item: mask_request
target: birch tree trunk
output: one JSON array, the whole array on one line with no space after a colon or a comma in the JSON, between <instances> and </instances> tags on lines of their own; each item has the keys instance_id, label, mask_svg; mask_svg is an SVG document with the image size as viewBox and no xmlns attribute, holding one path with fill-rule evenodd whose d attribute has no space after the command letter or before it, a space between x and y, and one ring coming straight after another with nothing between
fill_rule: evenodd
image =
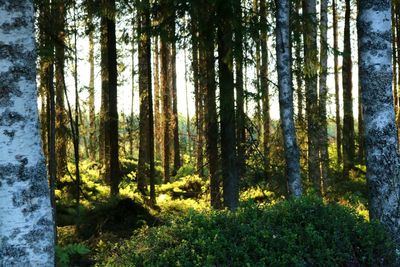
<instances>
[{"instance_id":1,"label":"birch tree trunk","mask_svg":"<svg viewBox=\"0 0 400 267\"><path fill-rule=\"evenodd\" d=\"M33 22L34 18L33 1L2 1L0 5L0 38L1 42L0 57L0 152L0 266L54 266L54 233L49 191L46 173L45 161L42 152L38 126L35 62L36 58Z\"/></svg>"},{"instance_id":2,"label":"birch tree trunk","mask_svg":"<svg viewBox=\"0 0 400 267\"><path fill-rule=\"evenodd\" d=\"M391 28L391 1L387 0L382 1L374 0L359 0L358 33L359 62L360 66L359 78L362 88L363 114L364 123L367 176L369 188L369 202L370 218L379 220L388 227L397 245L398 250L400 246L400 193L399 158L397 150L398 144L392 89L392 69Z\"/></svg>"},{"instance_id":3,"label":"birch tree trunk","mask_svg":"<svg viewBox=\"0 0 400 267\"><path fill-rule=\"evenodd\" d=\"M293 91L292 85L291 62L290 42L289 19L290 7L289 0L282 0L277 1L276 24L276 39L277 43L276 48L279 96L280 113L281 123L284 139L285 157L287 165L288 185L290 194L297 197L301 195L302 191L300 171L300 158L296 138L296 132L294 124Z\"/></svg>"}]
</instances>

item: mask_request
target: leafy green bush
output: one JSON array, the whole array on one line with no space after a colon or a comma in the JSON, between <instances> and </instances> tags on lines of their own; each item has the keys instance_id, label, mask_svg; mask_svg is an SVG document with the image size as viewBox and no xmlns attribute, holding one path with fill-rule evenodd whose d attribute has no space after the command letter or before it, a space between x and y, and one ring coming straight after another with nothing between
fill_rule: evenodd
<instances>
[{"instance_id":1,"label":"leafy green bush","mask_svg":"<svg viewBox=\"0 0 400 267\"><path fill-rule=\"evenodd\" d=\"M62 247L56 247L56 250L57 266L63 267L74 266L76 265L71 264L71 257L77 257L85 255L89 253L90 251L87 247L81 244L69 244Z\"/></svg>"},{"instance_id":2,"label":"leafy green bush","mask_svg":"<svg viewBox=\"0 0 400 267\"><path fill-rule=\"evenodd\" d=\"M235 212L223 211L211 211L199 213L192 210L184 218L180 218L164 226L151 228L145 227L135 233L133 238L124 244L104 261L104 266L394 266L394 248L390 238L381 225L375 222L368 222L348 208L335 204L325 204L318 198L306 197L304 198L284 201L272 206L260 206L250 203L245 204Z\"/></svg>"}]
</instances>

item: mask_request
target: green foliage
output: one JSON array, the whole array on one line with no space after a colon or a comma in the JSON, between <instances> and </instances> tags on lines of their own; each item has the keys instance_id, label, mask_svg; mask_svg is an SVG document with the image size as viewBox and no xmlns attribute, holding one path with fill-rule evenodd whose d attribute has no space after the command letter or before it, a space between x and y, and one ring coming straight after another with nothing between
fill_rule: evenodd
<instances>
[{"instance_id":1,"label":"green foliage","mask_svg":"<svg viewBox=\"0 0 400 267\"><path fill-rule=\"evenodd\" d=\"M87 212L79 228L78 233L82 238L89 238L107 232L111 232L119 236L130 236L133 230L138 228L148 223L152 225L156 224L156 218L150 214L149 210L140 203L133 199L127 198L116 198L103 203L98 204Z\"/></svg>"},{"instance_id":2,"label":"green foliage","mask_svg":"<svg viewBox=\"0 0 400 267\"><path fill-rule=\"evenodd\" d=\"M194 173L195 173L195 167L193 165L189 164L185 164L178 170L176 175L175 178L176 179L191 175Z\"/></svg>"},{"instance_id":3,"label":"green foliage","mask_svg":"<svg viewBox=\"0 0 400 267\"><path fill-rule=\"evenodd\" d=\"M62 267L69 267L71 266L70 262L72 256L80 256L88 254L90 251L87 247L81 244L69 244L62 247L56 246L56 252L57 266Z\"/></svg>"},{"instance_id":4,"label":"green foliage","mask_svg":"<svg viewBox=\"0 0 400 267\"><path fill-rule=\"evenodd\" d=\"M335 204L325 204L318 198L307 197L284 201L272 206L258 206L251 202L247 202L235 212L223 211L213 211L197 212L192 210L182 218L178 218L167 225L155 228L145 227L137 231L133 238L122 245L104 261L104 266L325 266L394 266L394 248L390 238L381 225L375 222L368 222L348 208Z\"/></svg>"}]
</instances>

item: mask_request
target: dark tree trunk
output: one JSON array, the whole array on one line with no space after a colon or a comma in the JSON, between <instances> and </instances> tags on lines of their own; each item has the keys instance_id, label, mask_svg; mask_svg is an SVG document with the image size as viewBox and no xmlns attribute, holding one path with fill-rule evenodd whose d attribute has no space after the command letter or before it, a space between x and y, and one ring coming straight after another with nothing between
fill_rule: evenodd
<instances>
[{"instance_id":1,"label":"dark tree trunk","mask_svg":"<svg viewBox=\"0 0 400 267\"><path fill-rule=\"evenodd\" d=\"M396 4L395 13L396 11L395 17L396 15L396 33L397 31L396 37L397 57L397 61L400 60L400 21L399 23L400 15L400 8L399 4L395 1L393 2ZM394 101L397 102L398 107L396 115L396 118L398 133L400 133L400 109L399 111L400 103L400 95L398 92L397 95L397 100ZM397 73L397 84L398 82L397 89L399 89L400 87L400 63L398 62L397 63L398 67L399 67L399 71ZM400 139L400 134L399 136L399 141Z\"/></svg>"},{"instance_id":2,"label":"dark tree trunk","mask_svg":"<svg viewBox=\"0 0 400 267\"><path fill-rule=\"evenodd\" d=\"M316 4L316 0L303 0L304 24L304 55L305 77L306 114L307 118L308 133L308 175L314 186L315 190L319 193L321 192L321 184L319 162L319 150L318 146L319 140L319 130L318 101L317 92L318 70L318 62L317 33Z\"/></svg>"},{"instance_id":3,"label":"dark tree trunk","mask_svg":"<svg viewBox=\"0 0 400 267\"><path fill-rule=\"evenodd\" d=\"M199 59L199 36L198 38L199 31L198 26L199 28L198 14L196 8L192 5L191 12L191 17L192 57L192 64L193 78L195 101L195 111L196 131L197 129L196 138L196 167L197 173L200 177L204 177L204 170L203 166L204 162L203 144L204 136L203 117L204 113L203 102L203 94L200 90Z\"/></svg>"},{"instance_id":4,"label":"dark tree trunk","mask_svg":"<svg viewBox=\"0 0 400 267\"><path fill-rule=\"evenodd\" d=\"M172 89L172 100L173 130L173 141L174 161L173 159L174 164L173 171L175 175L181 166L180 148L179 135L179 126L177 105L177 94L176 71L176 48L174 42L172 45L172 53L171 57L172 61L171 63L172 71L173 84Z\"/></svg>"},{"instance_id":5,"label":"dark tree trunk","mask_svg":"<svg viewBox=\"0 0 400 267\"><path fill-rule=\"evenodd\" d=\"M220 113L221 135L221 149L224 205L231 210L237 209L239 198L239 183L236 160L236 133L235 120L234 97L233 70L232 72L233 61L232 54L233 40L232 42L233 32L231 24L233 20L233 11L229 2L224 1L219 3L217 11L218 23L218 32L217 36L218 48L219 84L220 88Z\"/></svg>"},{"instance_id":6,"label":"dark tree trunk","mask_svg":"<svg viewBox=\"0 0 400 267\"><path fill-rule=\"evenodd\" d=\"M138 13L139 17L138 34L140 42L138 51L139 57L139 96L140 100L139 131L139 158L137 178L138 184L138 188L143 194L145 190L146 178L147 176L149 179L151 189L150 194L152 202L155 203L154 180L154 140L153 111L152 104L153 106L151 79L151 50L150 27L150 10L149 0L142 0Z\"/></svg>"},{"instance_id":7,"label":"dark tree trunk","mask_svg":"<svg viewBox=\"0 0 400 267\"><path fill-rule=\"evenodd\" d=\"M155 130L154 132L156 145L155 143L156 158L161 158L161 123L160 104L161 100L160 99L160 87L159 64L159 38L155 36L154 43L154 51L153 55L154 61L154 115L155 113L154 119Z\"/></svg>"},{"instance_id":8,"label":"dark tree trunk","mask_svg":"<svg viewBox=\"0 0 400 267\"><path fill-rule=\"evenodd\" d=\"M65 85L64 74L65 52L65 10L64 1L58 0L53 4L55 5L54 12L54 17L56 17L55 24L57 40L55 46L55 66L56 110L56 151L57 173L57 179L61 179L67 172L67 120L65 108L64 95Z\"/></svg>"},{"instance_id":9,"label":"dark tree trunk","mask_svg":"<svg viewBox=\"0 0 400 267\"><path fill-rule=\"evenodd\" d=\"M46 129L47 144L45 153L47 157L47 167L50 190L50 197L52 209L52 216L55 223L54 230L55 243L57 244L57 227L55 227L56 223L56 205L55 200L56 178L57 171L56 164L56 135L55 131L56 119L55 93L54 82L54 46L51 35L47 27L49 21L51 22L53 18L51 1L43 1L41 6L39 8L39 31L40 35L39 44L40 45L39 50L41 69L40 76L40 89L46 97L46 117L44 122L42 119L42 129Z\"/></svg>"},{"instance_id":10,"label":"dark tree trunk","mask_svg":"<svg viewBox=\"0 0 400 267\"><path fill-rule=\"evenodd\" d=\"M179 134L179 128L178 113L177 106L178 108L177 93L176 68L176 56L175 31L175 10L173 10L173 16L172 14L173 19L171 21L171 27L172 31L171 35L171 71L172 85L171 89L172 105L172 121L173 143L173 173L175 176L181 165Z\"/></svg>"},{"instance_id":11,"label":"dark tree trunk","mask_svg":"<svg viewBox=\"0 0 400 267\"><path fill-rule=\"evenodd\" d=\"M89 157L92 161L96 160L97 148L98 144L96 132L95 103L95 93L94 82L95 78L94 53L94 36L93 21L91 13L88 16L89 23L88 21L89 33L89 53L90 77L88 91L89 89L89 102L88 100L89 109Z\"/></svg>"},{"instance_id":12,"label":"dark tree trunk","mask_svg":"<svg viewBox=\"0 0 400 267\"><path fill-rule=\"evenodd\" d=\"M221 208L220 180L218 170L219 166L218 147L218 123L216 107L216 94L215 71L215 60L214 56L215 46L215 23L214 18L215 14L215 10L210 1L205 1L205 8L193 7L199 10L198 16L199 38L199 102L199 108L203 109L202 99L204 96L204 113L205 129L206 155L208 164L211 196L211 206L215 209Z\"/></svg>"},{"instance_id":13,"label":"dark tree trunk","mask_svg":"<svg viewBox=\"0 0 400 267\"><path fill-rule=\"evenodd\" d=\"M269 153L270 125L269 89L268 78L269 75L268 70L268 59L267 38L267 29L268 25L267 23L266 0L260 0L260 24L261 32L260 38L261 58L260 79L261 91L262 109L263 131L263 142L264 164L264 168L268 174L269 168Z\"/></svg>"},{"instance_id":14,"label":"dark tree trunk","mask_svg":"<svg viewBox=\"0 0 400 267\"><path fill-rule=\"evenodd\" d=\"M128 130L129 146L129 155L133 158L134 150L134 115L134 111L135 93L136 89L135 82L136 70L135 66L136 46L136 34L137 28L136 19L136 15L134 12L132 15L132 30L131 51L131 62L132 66L131 73L131 107L130 118L131 119L127 120L128 126L127 125Z\"/></svg>"},{"instance_id":15,"label":"dark tree trunk","mask_svg":"<svg viewBox=\"0 0 400 267\"><path fill-rule=\"evenodd\" d=\"M109 183L111 191L110 192L112 196L118 195L120 178L119 167L118 122L117 99L117 63L116 46L115 23L115 0L102 0L101 33L101 51L102 83L102 93L106 96L102 104L106 104L103 110L105 112L104 117L104 145L105 179Z\"/></svg>"},{"instance_id":16,"label":"dark tree trunk","mask_svg":"<svg viewBox=\"0 0 400 267\"><path fill-rule=\"evenodd\" d=\"M339 89L339 72L338 53L339 55L338 46L338 21L336 7L336 1L334 0L332 1L333 17L333 24L334 56L334 69L335 91L335 106L336 128L336 141L337 157L337 161L338 167L342 162L342 133L340 113Z\"/></svg>"},{"instance_id":17,"label":"dark tree trunk","mask_svg":"<svg viewBox=\"0 0 400 267\"><path fill-rule=\"evenodd\" d=\"M293 32L293 36L291 41L294 46L295 59L294 60L294 68L293 72L296 76L296 80L297 108L297 123L304 129L305 124L304 115L304 101L303 82L304 78L303 71L302 45L303 31L303 21L300 14L301 7L301 0L296 0L294 4L292 4L293 12L292 18L296 18L290 21L291 25L291 29Z\"/></svg>"},{"instance_id":18,"label":"dark tree trunk","mask_svg":"<svg viewBox=\"0 0 400 267\"><path fill-rule=\"evenodd\" d=\"M320 154L321 175L322 181L324 185L324 193L327 189L330 184L328 173L329 164L328 143L327 115L326 107L327 105L328 88L327 86L328 64L328 40L327 36L328 26L328 0L321 0L320 15L321 15L320 24L320 68L319 91L319 98L320 132L319 146Z\"/></svg>"},{"instance_id":19,"label":"dark tree trunk","mask_svg":"<svg viewBox=\"0 0 400 267\"><path fill-rule=\"evenodd\" d=\"M240 0L235 0L233 4L234 6L234 12L236 19L233 24L234 28L235 41L234 46L235 52L234 54L236 78L236 116L237 138L237 156L238 172L239 177L243 177L245 170L245 144L246 140L245 131L245 124L244 101L243 68L244 63L243 54L243 20L242 9Z\"/></svg>"},{"instance_id":20,"label":"dark tree trunk","mask_svg":"<svg viewBox=\"0 0 400 267\"><path fill-rule=\"evenodd\" d=\"M170 62L169 50L169 46L165 37L161 34L160 41L160 52L161 56L160 60L161 74L160 78L161 82L162 109L163 147L163 160L164 178L164 182L167 183L170 181L170 142L171 110L170 87L168 83L169 67Z\"/></svg>"},{"instance_id":21,"label":"dark tree trunk","mask_svg":"<svg viewBox=\"0 0 400 267\"><path fill-rule=\"evenodd\" d=\"M253 11L253 22L256 26L253 32L253 37L255 48L255 79L254 83L256 90L256 94L255 99L256 105L255 122L258 135L258 139L259 139L261 144L262 132L263 129L262 124L262 109L261 105L262 95L260 82L261 76L261 53L260 46L261 42L260 37L260 26L259 0L253 0L252 13Z\"/></svg>"},{"instance_id":22,"label":"dark tree trunk","mask_svg":"<svg viewBox=\"0 0 400 267\"><path fill-rule=\"evenodd\" d=\"M344 35L343 65L342 69L343 97L343 112L344 116L343 121L343 158L344 162L343 173L343 177L348 180L349 176L349 172L354 166L355 147L354 124L353 110L352 87L352 66L351 51L350 28L350 0L346 0L345 22Z\"/></svg>"}]
</instances>

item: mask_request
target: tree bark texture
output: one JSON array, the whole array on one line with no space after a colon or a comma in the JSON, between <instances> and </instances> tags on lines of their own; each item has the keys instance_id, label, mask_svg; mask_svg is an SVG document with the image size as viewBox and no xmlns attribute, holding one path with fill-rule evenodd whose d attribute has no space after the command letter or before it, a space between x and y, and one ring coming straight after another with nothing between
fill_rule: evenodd
<instances>
[{"instance_id":1,"label":"tree bark texture","mask_svg":"<svg viewBox=\"0 0 400 267\"><path fill-rule=\"evenodd\" d=\"M139 126L139 157L137 177L138 189L144 194L146 183L146 179L150 179L154 184L154 163L154 141L152 105L153 105L151 79L151 50L150 27L149 4L148 0L142 0L142 5L139 11L139 25L138 36L140 37L138 53L139 57L139 95L140 103Z\"/></svg>"},{"instance_id":2,"label":"tree bark texture","mask_svg":"<svg viewBox=\"0 0 400 267\"><path fill-rule=\"evenodd\" d=\"M232 51L233 43L233 30L231 24L233 20L233 9L229 2L224 1L219 3L217 10L217 15L218 21L217 23L218 31L217 35L218 49L219 83L220 91L220 109L221 141L222 174L223 180L223 193L224 205L231 210L237 209L239 199L239 180L236 159L236 134L235 119L234 96L233 71L232 69L233 63Z\"/></svg>"},{"instance_id":3,"label":"tree bark texture","mask_svg":"<svg viewBox=\"0 0 400 267\"><path fill-rule=\"evenodd\" d=\"M333 24L333 37L334 47L333 45L334 53L334 70L335 92L335 109L336 131L336 139L337 159L337 163L339 166L342 162L342 129L341 125L340 106L340 100L339 95L340 91L339 86L339 72L338 53L339 55L338 46L338 22L337 13L336 0L332 0Z\"/></svg>"},{"instance_id":4,"label":"tree bark texture","mask_svg":"<svg viewBox=\"0 0 400 267\"><path fill-rule=\"evenodd\" d=\"M261 26L260 35L261 63L260 72L260 78L262 109L263 133L263 143L264 163L264 167L267 174L270 168L269 163L270 154L269 156L270 128L270 113L269 92L268 75L269 77L268 68L268 55L267 30L268 26L267 21L266 0L260 0L260 28Z\"/></svg>"},{"instance_id":5,"label":"tree bark texture","mask_svg":"<svg viewBox=\"0 0 400 267\"><path fill-rule=\"evenodd\" d=\"M328 62L328 40L327 36L328 24L328 0L321 0L320 9L320 17L321 15L320 24L320 66L319 89L319 104L320 126L319 133L320 131L319 146L320 154L321 176L322 181L324 186L324 190L326 190L330 183L328 174L329 162L328 145L327 112L326 105L327 107L328 86L327 88Z\"/></svg>"},{"instance_id":6,"label":"tree bark texture","mask_svg":"<svg viewBox=\"0 0 400 267\"><path fill-rule=\"evenodd\" d=\"M344 37L343 63L342 72L343 94L343 115L344 113L343 122L343 159L344 163L343 172L343 177L348 179L349 175L349 171L354 167L355 147L354 121L353 112L352 85L352 66L351 51L350 28L350 0L346 0L345 20Z\"/></svg>"},{"instance_id":7,"label":"tree bark texture","mask_svg":"<svg viewBox=\"0 0 400 267\"><path fill-rule=\"evenodd\" d=\"M192 5L191 10L191 29L192 57L192 63L193 79L195 102L195 107L196 135L196 167L197 173L200 177L204 177L204 170L203 166L204 162L203 143L204 137L203 117L204 113L203 100L203 94L200 90L200 79L199 48L199 24L198 11L194 5Z\"/></svg>"},{"instance_id":8,"label":"tree bark texture","mask_svg":"<svg viewBox=\"0 0 400 267\"><path fill-rule=\"evenodd\" d=\"M392 89L392 64L391 59L392 55L391 42L391 1L387 0L382 1L374 0L360 0L357 26L359 39L358 43L360 71L360 79L362 90L363 113L365 136L365 143L368 187L369 187L369 202L370 218L379 220L388 227L397 245L398 250L400 246L400 185L398 143Z\"/></svg>"},{"instance_id":9,"label":"tree bark texture","mask_svg":"<svg viewBox=\"0 0 400 267\"><path fill-rule=\"evenodd\" d=\"M56 145L57 179L61 179L67 172L67 126L68 122L65 107L65 101L64 97L65 89L64 67L65 63L65 1L57 0L54 3L54 17L58 19L54 23L56 31L55 33L57 38L55 46L55 77L56 99Z\"/></svg>"},{"instance_id":10,"label":"tree bark texture","mask_svg":"<svg viewBox=\"0 0 400 267\"><path fill-rule=\"evenodd\" d=\"M291 63L290 38L289 21L290 5L289 0L282 0L277 1L276 24L276 37L277 43L276 47L277 63L280 111L281 125L284 137L285 157L287 166L288 184L289 193L294 196L299 197L302 193L302 189L300 171L300 161L299 150L297 145L296 132L294 123L293 92L292 84Z\"/></svg>"},{"instance_id":11,"label":"tree bark texture","mask_svg":"<svg viewBox=\"0 0 400 267\"><path fill-rule=\"evenodd\" d=\"M112 196L118 195L119 189L120 175L119 168L118 121L117 98L117 61L116 46L115 23L115 0L102 0L102 9L101 24L102 28L101 37L101 48L102 52L101 56L102 82L102 92L107 95L107 99L104 100L106 104L104 117L104 145L105 178L110 186L110 192Z\"/></svg>"},{"instance_id":12,"label":"tree bark texture","mask_svg":"<svg viewBox=\"0 0 400 267\"><path fill-rule=\"evenodd\" d=\"M34 11L32 1L3 1L0 5L0 59L0 151L0 221L0 266L39 266L50 267L55 265L54 252L54 227L46 169L39 133L38 120L36 81L36 60L34 28Z\"/></svg>"},{"instance_id":13,"label":"tree bark texture","mask_svg":"<svg viewBox=\"0 0 400 267\"><path fill-rule=\"evenodd\" d=\"M314 186L315 190L319 193L321 192L321 184L319 162L319 150L318 146L319 140L319 127L318 104L317 88L318 76L318 63L317 32L316 5L316 0L303 0L304 36L304 56L305 88L307 125L308 131L308 175Z\"/></svg>"},{"instance_id":14,"label":"tree bark texture","mask_svg":"<svg viewBox=\"0 0 400 267\"><path fill-rule=\"evenodd\" d=\"M245 123L244 102L244 86L243 81L244 77L243 70L244 61L243 50L243 19L241 1L239 0L235 0L233 5L234 9L234 13L237 20L234 21L234 38L235 36L234 44L235 54L234 52L235 67L235 71L236 101L236 117L237 139L237 157L239 177L243 177L245 170L245 144L246 140L245 131Z\"/></svg>"}]
</instances>

